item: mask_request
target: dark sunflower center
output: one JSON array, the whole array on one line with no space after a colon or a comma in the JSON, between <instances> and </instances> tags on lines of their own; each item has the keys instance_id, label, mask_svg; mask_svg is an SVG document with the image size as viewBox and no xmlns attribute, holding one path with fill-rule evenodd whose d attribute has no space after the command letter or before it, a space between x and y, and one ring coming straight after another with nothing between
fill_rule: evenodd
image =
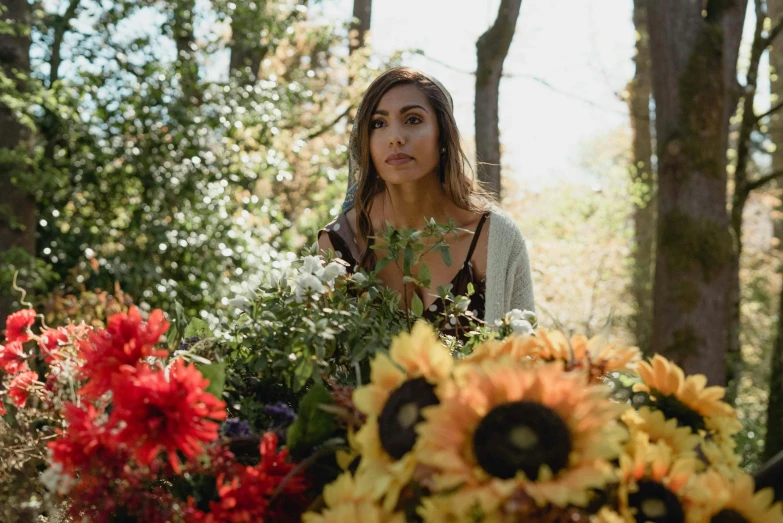
<instances>
[{"instance_id":1,"label":"dark sunflower center","mask_svg":"<svg viewBox=\"0 0 783 523\"><path fill-rule=\"evenodd\" d=\"M381 445L386 452L395 459L399 459L413 448L416 440L415 426L422 420L421 409L439 403L438 399L434 392L434 386L422 378L416 378L405 382L392 393L384 406L378 420Z\"/></svg>"},{"instance_id":2,"label":"dark sunflower center","mask_svg":"<svg viewBox=\"0 0 783 523\"><path fill-rule=\"evenodd\" d=\"M711 518L710 523L749 523L749 520L747 519L741 514L734 510L728 509L724 509L719 512Z\"/></svg>"},{"instance_id":3,"label":"dark sunflower center","mask_svg":"<svg viewBox=\"0 0 783 523\"><path fill-rule=\"evenodd\" d=\"M707 428L703 416L683 403L672 395L667 395L655 394L655 405L664 415L668 419L676 419L679 425L690 427L693 432L696 433Z\"/></svg>"},{"instance_id":4,"label":"dark sunflower center","mask_svg":"<svg viewBox=\"0 0 783 523\"><path fill-rule=\"evenodd\" d=\"M641 480L638 485L638 491L629 496L629 505L636 509L635 519L637 523L684 523L684 512L677 496L660 483L649 480Z\"/></svg>"},{"instance_id":5,"label":"dark sunflower center","mask_svg":"<svg viewBox=\"0 0 783 523\"><path fill-rule=\"evenodd\" d=\"M473 451L480 466L491 475L504 479L513 478L520 470L531 480L537 480L541 465L547 465L555 474L567 465L572 446L571 436L567 426L557 413L538 403L527 401L519 401L498 406L489 412L480 422L473 436Z\"/></svg>"}]
</instances>

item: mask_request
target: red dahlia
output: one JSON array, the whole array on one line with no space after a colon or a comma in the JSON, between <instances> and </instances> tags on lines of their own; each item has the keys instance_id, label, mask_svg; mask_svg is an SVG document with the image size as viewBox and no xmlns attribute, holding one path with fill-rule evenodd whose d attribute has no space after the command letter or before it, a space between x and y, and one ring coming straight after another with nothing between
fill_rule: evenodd
<instances>
[{"instance_id":1,"label":"red dahlia","mask_svg":"<svg viewBox=\"0 0 783 523\"><path fill-rule=\"evenodd\" d=\"M10 375L17 374L28 370L28 367L25 360L26 360L22 343L18 341L13 341L4 346L0 344L0 369Z\"/></svg>"},{"instance_id":2,"label":"red dahlia","mask_svg":"<svg viewBox=\"0 0 783 523\"><path fill-rule=\"evenodd\" d=\"M282 482L293 469L295 465L286 462L287 450L277 452L277 437L273 432L264 435L261 445L262 461L256 466L245 466L233 474L220 473L217 479L217 490L221 500L209 502L210 512L204 513L195 508L195 503L191 498L186 512L186 521L193 523L233 523L257 521L292 522L298 520L306 505L303 495L307 485L301 476L295 475Z\"/></svg>"},{"instance_id":3,"label":"red dahlia","mask_svg":"<svg viewBox=\"0 0 783 523\"><path fill-rule=\"evenodd\" d=\"M203 453L202 443L214 441L218 436L219 424L212 420L221 420L226 418L225 403L205 391L209 383L194 366L186 366L183 360L179 359L170 367L167 380L165 369L154 370L143 363L135 368L124 367L121 374L115 376L114 397L114 408L110 422L111 427L121 427L116 440L127 445L139 463L150 464L162 448L168 453L169 462L176 472L181 472L176 452L180 450L188 459Z\"/></svg>"},{"instance_id":4,"label":"red dahlia","mask_svg":"<svg viewBox=\"0 0 783 523\"><path fill-rule=\"evenodd\" d=\"M6 328L5 333L6 341L10 343L16 341L23 343L30 339L27 329L33 325L36 317L36 312L32 309L23 309L8 316L6 320Z\"/></svg>"},{"instance_id":5,"label":"red dahlia","mask_svg":"<svg viewBox=\"0 0 783 523\"><path fill-rule=\"evenodd\" d=\"M66 403L63 411L67 429L58 431L61 437L47 445L52 453L52 461L61 465L65 473L73 475L77 472L85 474L95 469L111 468L111 464L117 464L118 460L116 444L113 438L105 426L96 423L99 413L92 404L86 402L85 409L71 403Z\"/></svg>"},{"instance_id":6,"label":"red dahlia","mask_svg":"<svg viewBox=\"0 0 783 523\"><path fill-rule=\"evenodd\" d=\"M160 338L168 329L169 325L160 309L153 310L147 322L143 322L138 310L134 305L127 314L119 313L109 317L106 329L90 333L89 342L80 343L81 355L84 362L80 370L80 377L90 381L78 392L90 399L96 399L111 389L112 377L125 365L135 366L141 359L149 357L166 357L167 351L154 349Z\"/></svg>"}]
</instances>

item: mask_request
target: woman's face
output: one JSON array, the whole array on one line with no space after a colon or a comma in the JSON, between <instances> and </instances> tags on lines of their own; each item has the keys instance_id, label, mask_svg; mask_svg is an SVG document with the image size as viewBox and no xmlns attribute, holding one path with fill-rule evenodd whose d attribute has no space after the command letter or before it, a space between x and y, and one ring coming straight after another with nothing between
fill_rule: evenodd
<instances>
[{"instance_id":1,"label":"woman's face","mask_svg":"<svg viewBox=\"0 0 783 523\"><path fill-rule=\"evenodd\" d=\"M383 95L372 116L370 127L370 152L372 162L380 176L386 184L397 184L419 180L432 173L438 168L440 160L438 123L435 111L422 91L412 83L393 87Z\"/></svg>"}]
</instances>

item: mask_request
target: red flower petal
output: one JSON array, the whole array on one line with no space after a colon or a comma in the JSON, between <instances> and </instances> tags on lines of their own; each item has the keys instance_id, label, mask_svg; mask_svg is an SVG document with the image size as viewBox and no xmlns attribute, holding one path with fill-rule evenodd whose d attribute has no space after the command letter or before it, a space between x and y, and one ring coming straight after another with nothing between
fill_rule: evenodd
<instances>
[{"instance_id":1,"label":"red flower petal","mask_svg":"<svg viewBox=\"0 0 783 523\"><path fill-rule=\"evenodd\" d=\"M120 313L110 316L106 329L90 333L88 341L80 342L81 356L84 362L79 372L80 377L90 381L78 392L89 399L96 399L111 389L113 378L125 364L134 368L140 360L149 357L167 357L168 351L154 349L160 338L168 329L169 325L160 309L153 311L147 322L143 322L137 308L132 306L128 313Z\"/></svg>"},{"instance_id":2,"label":"red flower petal","mask_svg":"<svg viewBox=\"0 0 783 523\"><path fill-rule=\"evenodd\" d=\"M33 384L37 379L37 374L34 370L21 373L10 382L8 392L9 396L17 407L21 407L26 403L28 396Z\"/></svg>"},{"instance_id":3,"label":"red flower petal","mask_svg":"<svg viewBox=\"0 0 783 523\"><path fill-rule=\"evenodd\" d=\"M109 423L112 428L122 427L116 437L118 441L133 449L136 460L143 464L150 464L162 450L168 453L168 458L175 471L179 472L180 468L176 452L180 452L187 458L193 458L203 453L203 444L217 439L219 425L214 421L226 418L225 403L204 391L209 383L194 366L186 366L183 360L179 359L170 367L168 380L164 369L153 369L143 363L135 368L125 367L115 378L113 389L114 393L114 409Z\"/></svg>"},{"instance_id":4,"label":"red flower petal","mask_svg":"<svg viewBox=\"0 0 783 523\"><path fill-rule=\"evenodd\" d=\"M28 370L26 359L22 343L18 341L13 341L4 346L0 344L0 369L11 375L17 374Z\"/></svg>"},{"instance_id":5,"label":"red flower petal","mask_svg":"<svg viewBox=\"0 0 783 523\"><path fill-rule=\"evenodd\" d=\"M6 341L10 343L16 341L23 343L29 340L30 338L26 331L35 322L36 314L35 310L31 309L23 309L8 316L6 320L6 328L5 333Z\"/></svg>"}]
</instances>

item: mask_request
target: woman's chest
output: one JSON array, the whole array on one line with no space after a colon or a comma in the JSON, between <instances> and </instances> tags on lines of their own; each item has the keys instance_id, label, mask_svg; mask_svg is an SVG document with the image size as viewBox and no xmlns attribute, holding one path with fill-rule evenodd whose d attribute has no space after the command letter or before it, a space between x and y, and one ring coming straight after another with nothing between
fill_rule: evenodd
<instances>
[{"instance_id":1,"label":"woman's chest","mask_svg":"<svg viewBox=\"0 0 783 523\"><path fill-rule=\"evenodd\" d=\"M418 296L426 310L438 300L438 288L452 284L452 292L461 293L469 281L484 279L487 252L486 243L476 242L471 252L473 235L469 233L460 233L457 238L451 237L448 242L448 254L444 255L443 251L427 244L413 260L407 273L404 252L395 257L390 255L387 250L379 247L375 249L376 260L388 259L377 274L385 285L400 294L400 306L410 307L414 296ZM426 285L418 285L419 281Z\"/></svg>"}]
</instances>

